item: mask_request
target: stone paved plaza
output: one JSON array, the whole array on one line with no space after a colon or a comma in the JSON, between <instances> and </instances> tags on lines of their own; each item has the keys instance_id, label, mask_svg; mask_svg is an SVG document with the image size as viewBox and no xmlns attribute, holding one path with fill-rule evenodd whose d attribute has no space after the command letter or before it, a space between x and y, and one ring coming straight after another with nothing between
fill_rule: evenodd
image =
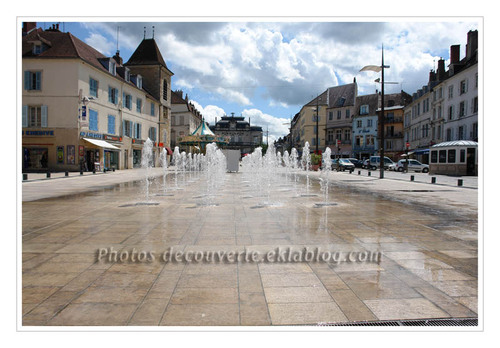
<instances>
[{"instance_id":1,"label":"stone paved plaza","mask_svg":"<svg viewBox=\"0 0 500 348\"><path fill-rule=\"evenodd\" d=\"M327 323L405 319L478 317L478 239L477 190L398 181L370 179L353 174L333 173L329 199L337 205L322 207L314 205L323 201L318 182L314 177L308 196L304 194L304 176L294 185L274 185L271 194L274 205L266 206L243 174L227 174L213 204L205 204L205 184L202 173L178 179L179 189L173 189L173 176L169 175L170 190L163 194L160 178L153 184L149 202L145 201L143 184L139 182L114 184L110 181L107 188L99 188L96 179L100 176L60 179L36 183L23 183L22 226L22 325L27 326L229 326L312 325ZM171 247L176 251L234 253L251 250L262 255L277 248L281 250L321 250L346 253L382 252L381 258L374 262L325 262L313 260L298 262L165 262L160 256ZM105 256L98 260L99 250L121 255L145 252L156 256L154 260L111 261ZM78 181L96 190L85 193L71 193L65 186L79 186ZM58 186L63 197L44 196L44 187Z\"/></svg>"}]
</instances>

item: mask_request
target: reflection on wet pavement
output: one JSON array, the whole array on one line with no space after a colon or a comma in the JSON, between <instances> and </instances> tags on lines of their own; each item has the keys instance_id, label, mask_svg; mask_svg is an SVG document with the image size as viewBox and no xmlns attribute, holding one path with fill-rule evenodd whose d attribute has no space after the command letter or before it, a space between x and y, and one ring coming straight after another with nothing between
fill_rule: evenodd
<instances>
[{"instance_id":1,"label":"reflection on wet pavement","mask_svg":"<svg viewBox=\"0 0 500 348\"><path fill-rule=\"evenodd\" d=\"M422 205L392 201L378 196L335 185L330 189L330 206L316 206L324 201L317 182L313 182L308 195L277 185L272 192L273 204L263 204L250 185L245 185L242 174L227 174L221 190L214 198L213 204L205 204L202 197L204 180L191 174L183 188L164 192L158 186L147 202L143 200L141 182L123 184L85 194L79 194L22 203L22 275L23 325L190 325L283 325L402 319L465 317L477 317L477 215L459 216ZM263 254L277 249L316 250L344 255L378 252L383 254L379 262L322 262L316 259L299 262L258 263L245 261L220 263L184 262L163 262L160 256L171 247L178 251L235 253L250 250ZM100 248L116 252L117 261L97 260ZM140 252L150 252L157 256L153 262L139 262ZM119 260L126 251L127 260Z\"/></svg>"}]
</instances>

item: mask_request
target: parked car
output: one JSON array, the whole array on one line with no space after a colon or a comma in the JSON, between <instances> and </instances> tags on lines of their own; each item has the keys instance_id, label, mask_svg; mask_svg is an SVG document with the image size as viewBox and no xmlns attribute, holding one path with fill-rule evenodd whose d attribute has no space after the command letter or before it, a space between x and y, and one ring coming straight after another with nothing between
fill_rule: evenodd
<instances>
[{"instance_id":1,"label":"parked car","mask_svg":"<svg viewBox=\"0 0 500 348\"><path fill-rule=\"evenodd\" d=\"M362 168L363 166L363 161L361 160L359 160L355 158L348 158L349 161L357 168Z\"/></svg>"},{"instance_id":2,"label":"parked car","mask_svg":"<svg viewBox=\"0 0 500 348\"><path fill-rule=\"evenodd\" d=\"M343 171L348 170L350 171L354 170L355 167L353 163L351 163L348 159L342 158L340 159L336 159L332 160L332 169L339 171Z\"/></svg>"},{"instance_id":3,"label":"parked car","mask_svg":"<svg viewBox=\"0 0 500 348\"><path fill-rule=\"evenodd\" d=\"M429 165L425 164L423 164L417 160L412 159L408 159L408 171L413 171L426 173L429 172ZM396 165L396 169L397 171L401 172L405 169L405 165L406 159L402 159L404 160L399 160Z\"/></svg>"},{"instance_id":4,"label":"parked car","mask_svg":"<svg viewBox=\"0 0 500 348\"><path fill-rule=\"evenodd\" d=\"M380 156L371 156L370 158L369 165L369 169L376 169L380 168ZM385 156L384 157L384 169L391 170L396 170L396 164L389 158Z\"/></svg>"}]
</instances>

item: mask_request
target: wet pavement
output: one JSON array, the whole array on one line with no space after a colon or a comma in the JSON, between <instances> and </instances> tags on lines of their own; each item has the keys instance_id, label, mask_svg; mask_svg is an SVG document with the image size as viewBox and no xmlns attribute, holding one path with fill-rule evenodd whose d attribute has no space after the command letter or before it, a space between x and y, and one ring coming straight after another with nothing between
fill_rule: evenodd
<instances>
[{"instance_id":1,"label":"wet pavement","mask_svg":"<svg viewBox=\"0 0 500 348\"><path fill-rule=\"evenodd\" d=\"M306 193L303 174L288 182L282 177L274 181L268 195L260 196L261 191L247 175L227 173L218 194L207 201L204 174L194 174L179 178L176 190L170 175L168 192L163 192L160 178L151 186L150 201L145 201L144 184L119 181L140 179L140 173L129 172L120 179L113 173L98 185L89 182L90 178L60 179L60 198L45 194L40 183L23 183L22 229L22 323L26 326L123 326L128 325L209 326L312 325L341 322L431 318L455 318L478 317L478 241L477 190L398 181L384 181L343 173L333 173L328 206L317 206L324 201L315 173L311 174L311 186ZM274 252L274 257L258 262L251 257L265 258ZM81 193L85 186L94 188L92 192ZM211 254L211 261L200 258ZM223 263L214 259L223 255Z\"/></svg>"}]
</instances>

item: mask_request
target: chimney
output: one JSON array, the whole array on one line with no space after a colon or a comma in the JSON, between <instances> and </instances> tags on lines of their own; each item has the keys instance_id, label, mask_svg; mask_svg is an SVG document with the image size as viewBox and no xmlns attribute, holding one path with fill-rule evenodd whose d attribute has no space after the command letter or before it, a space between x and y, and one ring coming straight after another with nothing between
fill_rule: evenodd
<instances>
[{"instance_id":1,"label":"chimney","mask_svg":"<svg viewBox=\"0 0 500 348\"><path fill-rule=\"evenodd\" d=\"M478 47L478 31L476 30L474 31L469 31L467 35L466 55L466 58L469 59L471 58L473 54L477 51Z\"/></svg>"},{"instance_id":2,"label":"chimney","mask_svg":"<svg viewBox=\"0 0 500 348\"><path fill-rule=\"evenodd\" d=\"M444 63L445 63L443 59L441 58L438 62L437 76L437 80L439 81L443 81L445 78L445 67Z\"/></svg>"},{"instance_id":3,"label":"chimney","mask_svg":"<svg viewBox=\"0 0 500 348\"><path fill-rule=\"evenodd\" d=\"M429 75L429 83L432 82L436 81L436 73L432 70L430 70Z\"/></svg>"},{"instance_id":4,"label":"chimney","mask_svg":"<svg viewBox=\"0 0 500 348\"><path fill-rule=\"evenodd\" d=\"M459 63L460 59L460 45L453 45L451 46L450 47L450 64L454 64Z\"/></svg>"},{"instance_id":5,"label":"chimney","mask_svg":"<svg viewBox=\"0 0 500 348\"><path fill-rule=\"evenodd\" d=\"M24 36L25 35L27 34L31 31L36 28L36 22L23 22L22 32Z\"/></svg>"},{"instance_id":6,"label":"chimney","mask_svg":"<svg viewBox=\"0 0 500 348\"><path fill-rule=\"evenodd\" d=\"M120 50L117 50L115 56L114 54L113 58L117 63L120 66L124 65L123 64L123 60L121 56L120 58L119 51Z\"/></svg>"}]
</instances>

